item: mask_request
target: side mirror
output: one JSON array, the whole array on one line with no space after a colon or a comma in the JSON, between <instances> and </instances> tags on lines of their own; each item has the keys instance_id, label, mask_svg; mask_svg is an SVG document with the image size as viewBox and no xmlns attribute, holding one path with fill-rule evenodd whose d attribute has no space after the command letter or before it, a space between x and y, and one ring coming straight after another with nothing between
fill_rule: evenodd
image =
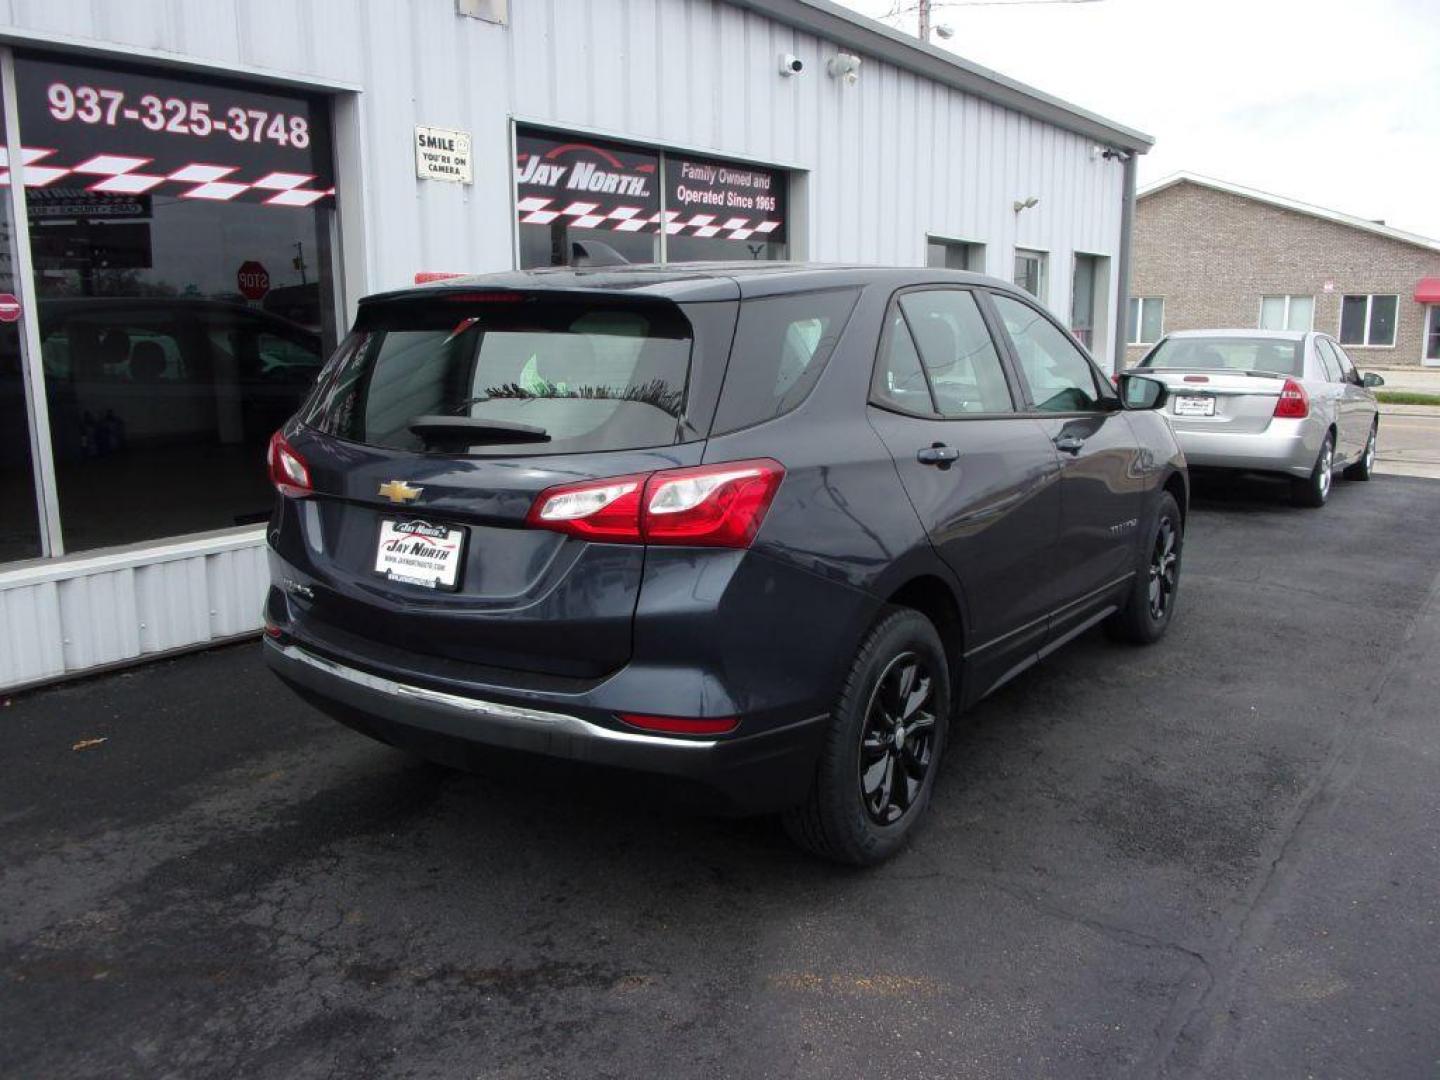
<instances>
[{"instance_id":1,"label":"side mirror","mask_svg":"<svg viewBox=\"0 0 1440 1080\"><path fill-rule=\"evenodd\" d=\"M1129 410L1158 410L1166 404L1169 394L1167 386L1161 381L1138 374L1130 373L1122 373L1119 377L1119 391L1124 407Z\"/></svg>"},{"instance_id":2,"label":"side mirror","mask_svg":"<svg viewBox=\"0 0 1440 1080\"><path fill-rule=\"evenodd\" d=\"M1376 373L1370 372L1363 375L1363 385L1368 388L1383 386L1385 385L1385 381L1383 377Z\"/></svg>"}]
</instances>

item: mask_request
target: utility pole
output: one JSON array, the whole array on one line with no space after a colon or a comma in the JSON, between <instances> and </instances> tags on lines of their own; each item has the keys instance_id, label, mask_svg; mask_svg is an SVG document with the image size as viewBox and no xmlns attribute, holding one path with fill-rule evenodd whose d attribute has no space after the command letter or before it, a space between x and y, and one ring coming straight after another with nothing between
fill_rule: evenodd
<instances>
[{"instance_id":1,"label":"utility pole","mask_svg":"<svg viewBox=\"0 0 1440 1080\"><path fill-rule=\"evenodd\" d=\"M918 37L922 42L929 43L931 34L931 0L918 0L917 8L918 14Z\"/></svg>"}]
</instances>

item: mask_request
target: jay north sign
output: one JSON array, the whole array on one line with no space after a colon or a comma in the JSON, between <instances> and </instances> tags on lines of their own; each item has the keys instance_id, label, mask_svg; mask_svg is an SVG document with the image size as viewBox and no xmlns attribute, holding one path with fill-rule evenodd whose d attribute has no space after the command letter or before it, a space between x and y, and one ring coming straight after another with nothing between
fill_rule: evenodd
<instances>
[{"instance_id":1,"label":"jay north sign","mask_svg":"<svg viewBox=\"0 0 1440 1080\"><path fill-rule=\"evenodd\" d=\"M658 232L659 192L659 153L637 150L577 136L570 137L521 131L517 133L516 181L521 223L549 225L558 219L581 228L599 227L632 232Z\"/></svg>"}]
</instances>

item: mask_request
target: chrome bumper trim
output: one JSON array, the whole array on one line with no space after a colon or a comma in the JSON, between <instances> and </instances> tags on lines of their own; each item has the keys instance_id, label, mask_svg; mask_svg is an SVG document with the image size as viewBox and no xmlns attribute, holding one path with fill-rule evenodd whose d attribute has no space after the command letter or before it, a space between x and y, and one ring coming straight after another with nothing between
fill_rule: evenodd
<instances>
[{"instance_id":1,"label":"chrome bumper trim","mask_svg":"<svg viewBox=\"0 0 1440 1080\"><path fill-rule=\"evenodd\" d=\"M398 698L411 699L510 724L540 724L558 728L573 736L634 745L693 750L706 750L714 747L717 741L682 739L618 731L595 724L573 715L512 705L401 683L340 664L293 645L270 644L287 659L310 667L368 690Z\"/></svg>"}]
</instances>

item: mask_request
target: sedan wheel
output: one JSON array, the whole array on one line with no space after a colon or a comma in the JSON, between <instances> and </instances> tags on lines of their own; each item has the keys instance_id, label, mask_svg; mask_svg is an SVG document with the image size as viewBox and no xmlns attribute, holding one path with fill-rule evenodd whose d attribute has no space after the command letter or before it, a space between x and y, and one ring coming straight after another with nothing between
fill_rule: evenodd
<instances>
[{"instance_id":1,"label":"sedan wheel","mask_svg":"<svg viewBox=\"0 0 1440 1080\"><path fill-rule=\"evenodd\" d=\"M1343 475L1350 480L1368 481L1372 477L1377 453L1378 419L1372 423L1361 459L1354 464L1346 468Z\"/></svg>"},{"instance_id":2,"label":"sedan wheel","mask_svg":"<svg viewBox=\"0 0 1440 1080\"><path fill-rule=\"evenodd\" d=\"M1298 479L1292 481L1292 500L1296 505L1314 508L1325 506L1332 486L1334 462L1334 443L1333 436L1327 433L1310 476L1302 480Z\"/></svg>"}]
</instances>

